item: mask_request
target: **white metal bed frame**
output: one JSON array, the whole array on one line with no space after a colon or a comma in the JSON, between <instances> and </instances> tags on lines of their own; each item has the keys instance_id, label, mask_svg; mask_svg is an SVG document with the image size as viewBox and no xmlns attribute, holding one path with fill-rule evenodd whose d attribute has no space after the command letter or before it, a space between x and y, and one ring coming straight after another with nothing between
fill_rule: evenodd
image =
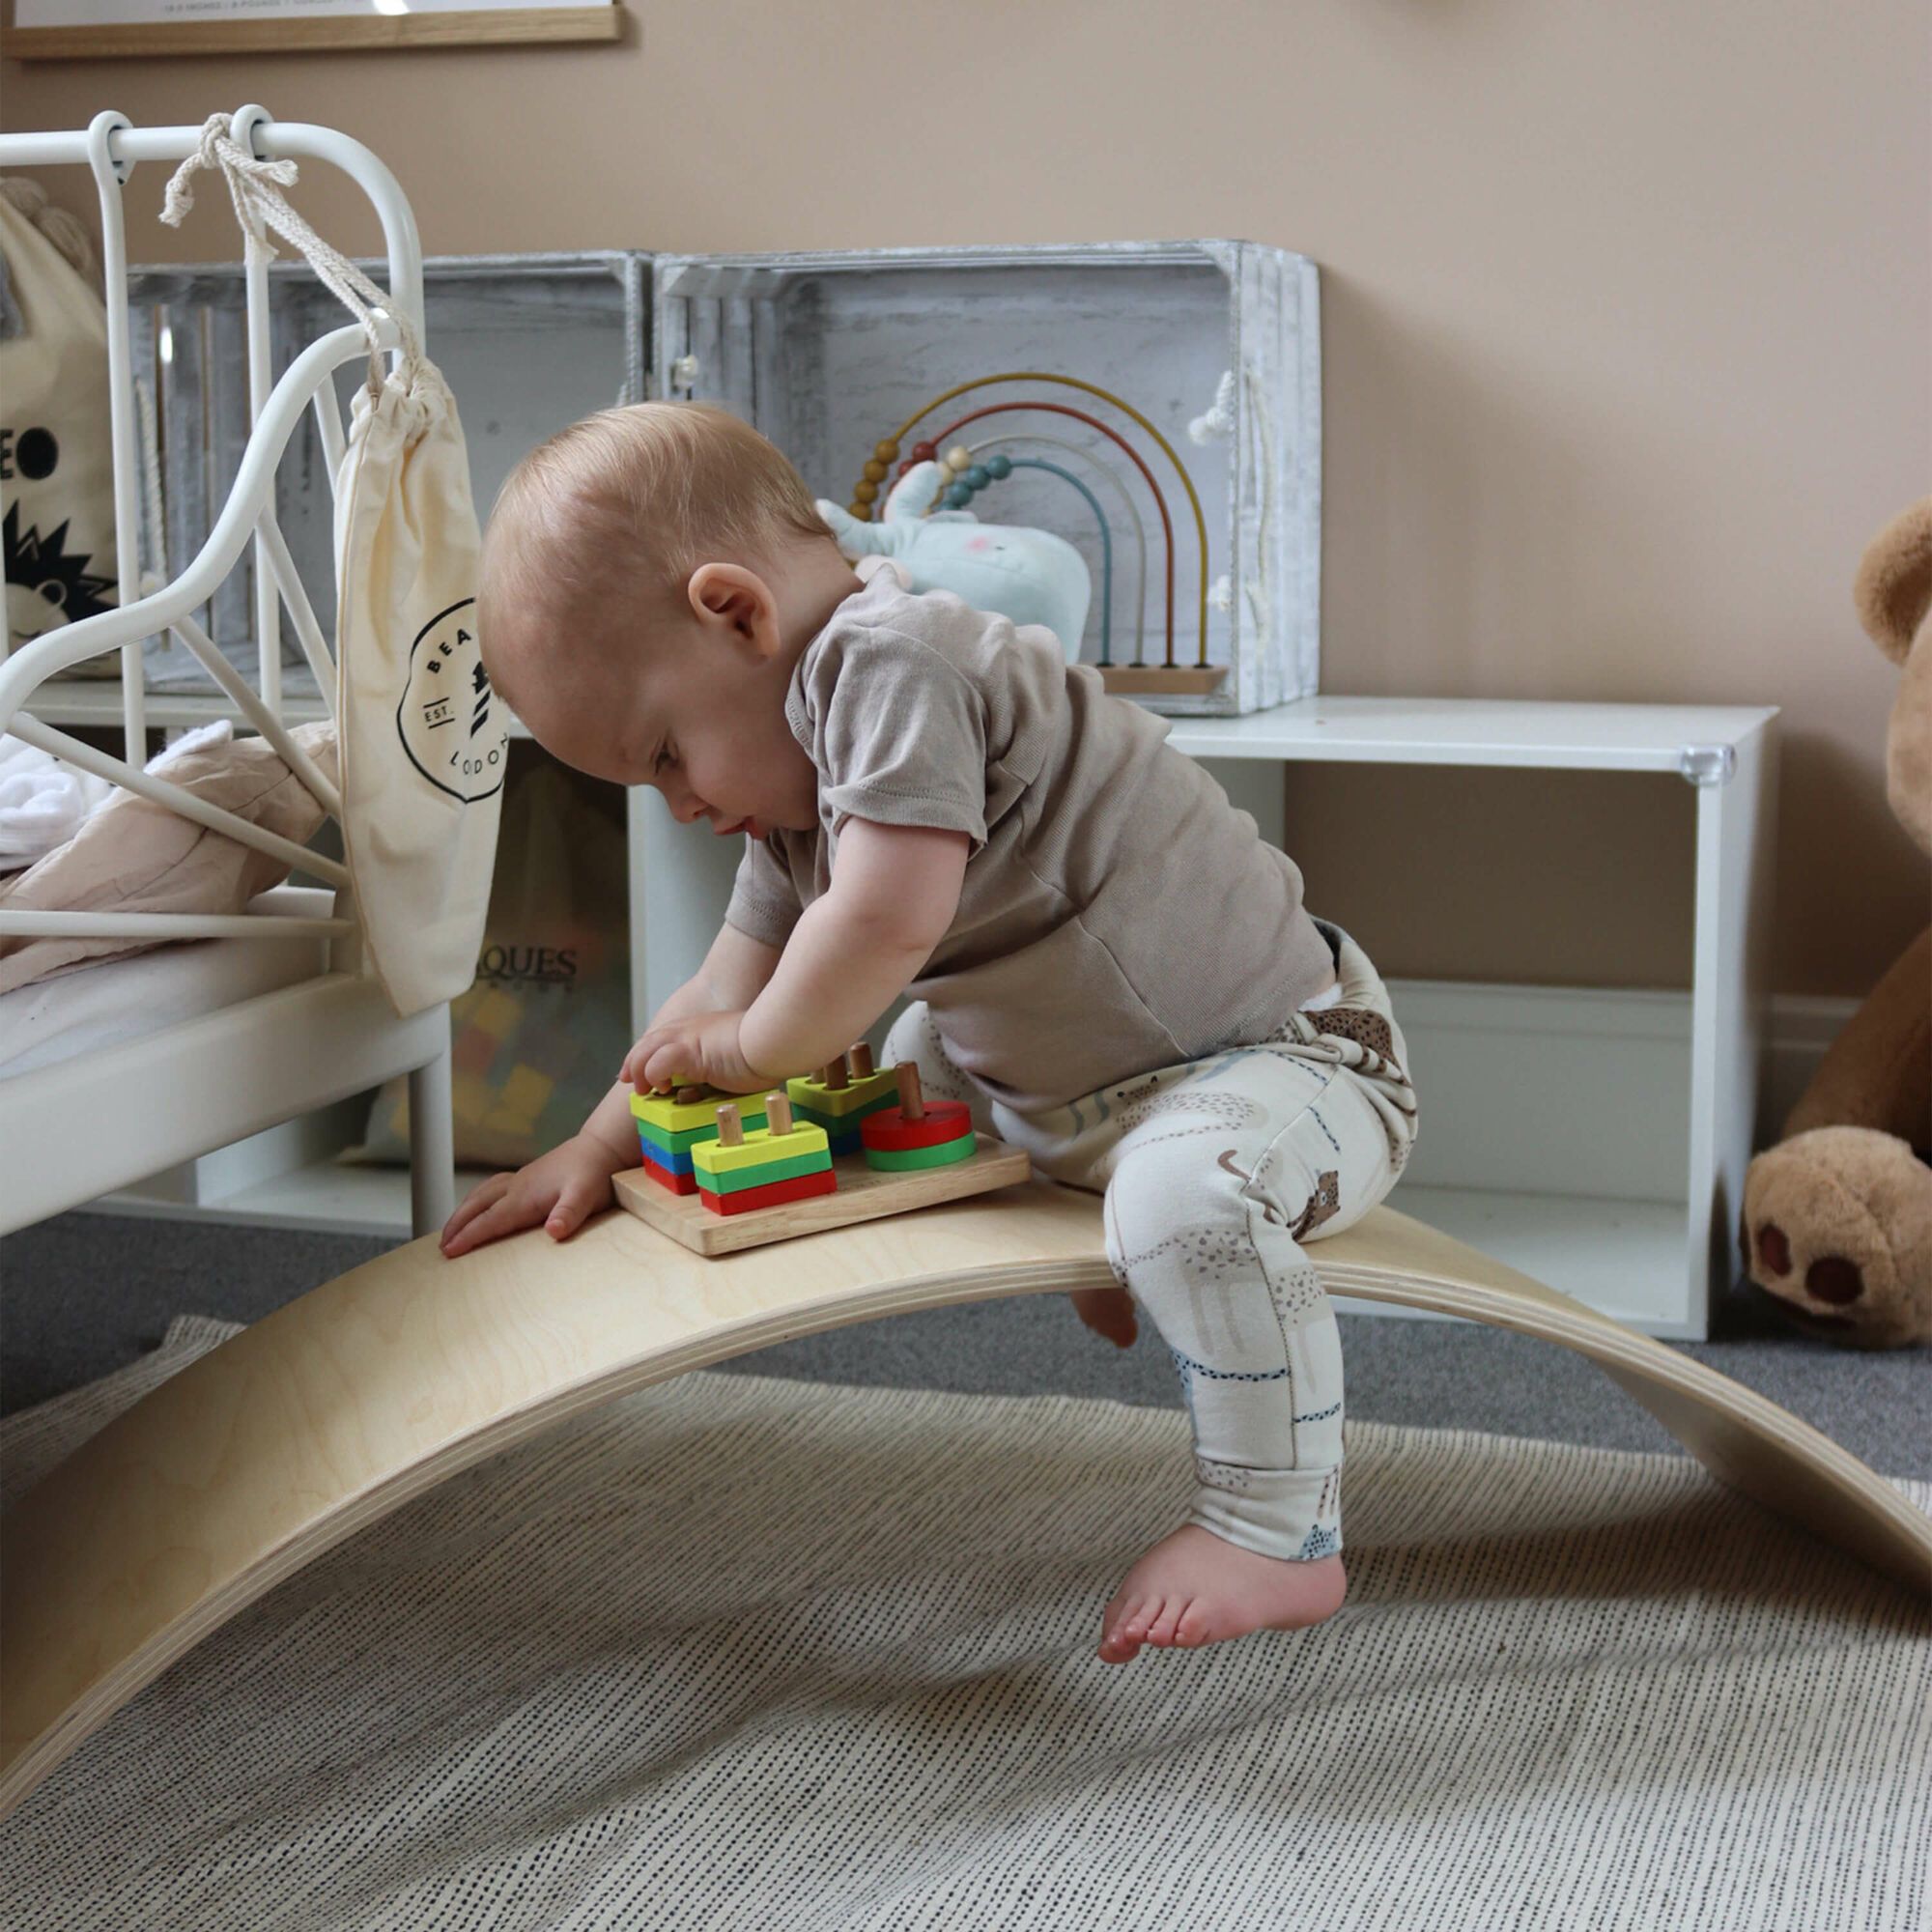
<instances>
[{"instance_id":1,"label":"white metal bed frame","mask_svg":"<svg viewBox=\"0 0 1932 1932\"><path fill-rule=\"evenodd\" d=\"M141 577L139 467L130 353L123 191L138 162L184 160L201 146L200 127L135 128L124 114L103 110L82 130L0 135L0 170L86 164L99 189L106 306L118 582L145 593L118 608L46 634L0 663L0 729L334 886L335 911L329 918L0 911L0 933L178 939L327 939L328 970L303 981L0 1083L0 1233L15 1229L405 1072L410 1077L412 1228L420 1235L444 1221L454 1205L448 1006L398 1019L366 959L349 869L145 773L144 640L169 631L193 653L246 721L272 744L326 813L340 822L341 796L294 740L281 714L281 615L283 607L333 717L336 668L274 515L276 468L305 411L313 410L333 480L346 446L332 372L369 354L364 328L351 323L315 340L271 385L267 257L251 250L244 274L251 434L231 492L198 554L171 582ZM423 331L422 262L414 216L393 175L369 149L329 128L275 121L251 104L232 116L232 137L260 159L313 158L340 166L367 194L384 226L391 302ZM40 723L24 708L36 688L89 658L121 650L123 756L118 759ZM250 688L193 617L253 542L259 689ZM399 348L394 321L378 319L384 348Z\"/></svg>"}]
</instances>

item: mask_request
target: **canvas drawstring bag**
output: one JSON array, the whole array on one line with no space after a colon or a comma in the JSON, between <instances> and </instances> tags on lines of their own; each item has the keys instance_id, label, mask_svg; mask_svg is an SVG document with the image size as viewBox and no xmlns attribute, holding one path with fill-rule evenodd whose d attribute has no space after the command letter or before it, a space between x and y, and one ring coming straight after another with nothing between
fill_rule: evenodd
<instances>
[{"instance_id":1,"label":"canvas drawstring bag","mask_svg":"<svg viewBox=\"0 0 1932 1932\"><path fill-rule=\"evenodd\" d=\"M472 981L489 896L506 756L506 712L491 691L476 642L475 593L480 538L463 433L448 385L421 350L412 318L307 225L279 191L298 178L294 161L260 161L232 139L229 115L207 122L199 151L183 162L169 185L163 220L176 225L192 203L187 180L200 167L217 168L228 185L250 251L274 252L264 231L270 227L301 251L319 277L364 326L370 347L367 379L356 390L335 490L336 669L344 838L372 963L399 1015L453 999ZM379 318L392 321L402 346L398 366L384 373Z\"/></svg>"}]
</instances>

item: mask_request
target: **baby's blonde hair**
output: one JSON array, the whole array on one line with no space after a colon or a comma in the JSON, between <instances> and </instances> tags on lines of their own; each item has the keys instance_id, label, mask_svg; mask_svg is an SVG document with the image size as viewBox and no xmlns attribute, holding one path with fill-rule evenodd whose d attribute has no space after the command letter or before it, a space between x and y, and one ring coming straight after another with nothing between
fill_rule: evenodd
<instances>
[{"instance_id":1,"label":"baby's blonde hair","mask_svg":"<svg viewBox=\"0 0 1932 1932\"><path fill-rule=\"evenodd\" d=\"M479 587L479 630L486 636L511 610L552 623L635 610L639 591L651 602L680 598L692 571L707 559L760 562L789 544L814 539L835 542L798 471L767 439L728 412L707 404L660 402L607 409L560 430L521 458L498 492L485 535Z\"/></svg>"}]
</instances>

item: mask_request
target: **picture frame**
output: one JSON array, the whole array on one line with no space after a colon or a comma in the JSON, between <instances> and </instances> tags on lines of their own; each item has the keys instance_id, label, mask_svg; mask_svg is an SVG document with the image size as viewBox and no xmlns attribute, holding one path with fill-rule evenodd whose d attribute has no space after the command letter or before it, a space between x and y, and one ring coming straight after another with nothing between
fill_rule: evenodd
<instances>
[{"instance_id":1,"label":"picture frame","mask_svg":"<svg viewBox=\"0 0 1932 1932\"><path fill-rule=\"evenodd\" d=\"M621 0L14 0L3 31L5 52L21 61L239 53L371 50L499 44L616 42L623 32Z\"/></svg>"}]
</instances>

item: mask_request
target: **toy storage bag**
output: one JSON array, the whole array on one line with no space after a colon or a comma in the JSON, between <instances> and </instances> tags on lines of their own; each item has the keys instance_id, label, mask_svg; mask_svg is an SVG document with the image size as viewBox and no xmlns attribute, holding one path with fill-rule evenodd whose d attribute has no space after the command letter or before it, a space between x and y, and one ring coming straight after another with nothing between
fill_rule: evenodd
<instances>
[{"instance_id":1,"label":"toy storage bag","mask_svg":"<svg viewBox=\"0 0 1932 1932\"><path fill-rule=\"evenodd\" d=\"M621 793L578 778L532 751L527 764L520 757L506 792L499 857L472 988L452 1003L454 1147L459 1166L519 1167L573 1135L614 1082L631 1040L627 937L624 919L626 858ZM408 1081L399 1077L380 1091L371 1110L362 1159L401 1163L409 1158Z\"/></svg>"},{"instance_id":2,"label":"toy storage bag","mask_svg":"<svg viewBox=\"0 0 1932 1932\"><path fill-rule=\"evenodd\" d=\"M4 506L8 654L46 632L114 607L116 573L109 375L104 303L81 270L92 259L84 232L65 212L49 206L39 185L18 176L0 183L0 505ZM71 668L69 676L117 676L120 655L110 651Z\"/></svg>"},{"instance_id":3,"label":"toy storage bag","mask_svg":"<svg viewBox=\"0 0 1932 1932\"><path fill-rule=\"evenodd\" d=\"M452 394L418 341L413 318L305 223L278 190L298 178L294 161L260 161L231 138L229 116L213 116L169 185L162 220L177 225L193 202L186 183L197 167L218 168L231 191L250 257L273 252L263 232L270 226L298 248L318 276L361 324L368 340L367 380L357 387L334 489L337 706L344 838L370 961L401 1017L452 999L470 984L489 895L506 752L505 711L492 694L476 641L475 592L480 539L465 442ZM391 324L401 348L394 370L384 369L381 318Z\"/></svg>"}]
</instances>

